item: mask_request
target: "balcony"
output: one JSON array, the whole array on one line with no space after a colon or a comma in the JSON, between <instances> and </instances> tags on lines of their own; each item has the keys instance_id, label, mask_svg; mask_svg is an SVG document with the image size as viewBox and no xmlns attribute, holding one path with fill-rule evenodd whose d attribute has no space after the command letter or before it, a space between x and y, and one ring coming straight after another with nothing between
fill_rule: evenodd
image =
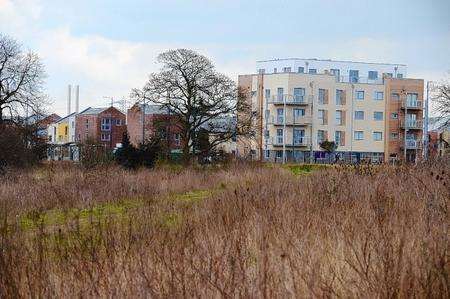
<instances>
[{"instance_id":1,"label":"balcony","mask_svg":"<svg viewBox=\"0 0 450 299\"><path fill-rule=\"evenodd\" d=\"M407 100L403 100L401 104L401 108L403 109L407 108L409 110L422 110L423 108L423 101L419 100L413 100L415 101Z\"/></svg>"},{"instance_id":2,"label":"balcony","mask_svg":"<svg viewBox=\"0 0 450 299\"><path fill-rule=\"evenodd\" d=\"M283 137L272 137L268 139L267 140L267 144L270 145L277 147L281 147L284 145L288 147L305 147L310 145L311 141L310 137L303 136L303 137L294 138L293 140L292 138L285 140L288 141L284 144L283 141Z\"/></svg>"},{"instance_id":3,"label":"balcony","mask_svg":"<svg viewBox=\"0 0 450 299\"><path fill-rule=\"evenodd\" d=\"M285 105L283 104L290 105L309 105L311 102L311 96L305 96L307 95L302 96L298 95L289 95L285 94L283 95L275 95L269 98L268 101L269 104L278 105Z\"/></svg>"},{"instance_id":4,"label":"balcony","mask_svg":"<svg viewBox=\"0 0 450 299\"><path fill-rule=\"evenodd\" d=\"M336 82L345 83L356 83L371 84L375 84L382 85L384 82L383 78L373 78L352 76L346 75L348 76L335 76L336 78Z\"/></svg>"},{"instance_id":5,"label":"balcony","mask_svg":"<svg viewBox=\"0 0 450 299\"><path fill-rule=\"evenodd\" d=\"M423 121L421 120L407 120L406 122L403 120L402 119L400 126L403 129L409 129L422 130L423 126Z\"/></svg>"},{"instance_id":6,"label":"balcony","mask_svg":"<svg viewBox=\"0 0 450 299\"><path fill-rule=\"evenodd\" d=\"M412 150L421 149L422 147L422 142L421 140L411 139L407 139L406 142L406 149L414 149ZM402 142L400 145L401 148L405 148L405 142Z\"/></svg>"},{"instance_id":7,"label":"balcony","mask_svg":"<svg viewBox=\"0 0 450 299\"><path fill-rule=\"evenodd\" d=\"M286 123L283 122L284 118L278 118L273 116L269 118L268 123L269 125L282 126L286 125L287 126L306 126L312 124L312 117L308 116L298 117L287 117L286 119Z\"/></svg>"}]
</instances>

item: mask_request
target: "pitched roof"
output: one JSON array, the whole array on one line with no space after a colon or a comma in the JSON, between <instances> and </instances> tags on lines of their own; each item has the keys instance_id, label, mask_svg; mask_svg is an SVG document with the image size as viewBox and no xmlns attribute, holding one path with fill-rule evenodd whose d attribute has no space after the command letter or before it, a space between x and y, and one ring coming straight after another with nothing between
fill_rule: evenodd
<instances>
[{"instance_id":1,"label":"pitched roof","mask_svg":"<svg viewBox=\"0 0 450 299\"><path fill-rule=\"evenodd\" d=\"M110 108L111 107L105 107L95 108L89 107L78 114L89 115L95 115L100 113Z\"/></svg>"}]
</instances>

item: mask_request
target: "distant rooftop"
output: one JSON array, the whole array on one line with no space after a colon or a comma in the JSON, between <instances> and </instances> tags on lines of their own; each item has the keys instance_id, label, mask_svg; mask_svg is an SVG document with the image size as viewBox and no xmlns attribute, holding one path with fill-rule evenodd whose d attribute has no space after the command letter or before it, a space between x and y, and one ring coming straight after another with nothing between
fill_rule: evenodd
<instances>
[{"instance_id":1,"label":"distant rooftop","mask_svg":"<svg viewBox=\"0 0 450 299\"><path fill-rule=\"evenodd\" d=\"M269 62L280 61L284 61L295 60L306 61L304 60L313 61L331 62L346 63L354 63L362 64L383 65L391 65L402 66L406 66L406 64L390 63L380 63L356 61L344 60L321 59L313 58L281 58L279 59L260 60L256 62L258 63Z\"/></svg>"},{"instance_id":2,"label":"distant rooftop","mask_svg":"<svg viewBox=\"0 0 450 299\"><path fill-rule=\"evenodd\" d=\"M90 107L88 108L78 114L91 115L95 115L100 113L108 109L110 107L106 107L94 108Z\"/></svg>"}]
</instances>

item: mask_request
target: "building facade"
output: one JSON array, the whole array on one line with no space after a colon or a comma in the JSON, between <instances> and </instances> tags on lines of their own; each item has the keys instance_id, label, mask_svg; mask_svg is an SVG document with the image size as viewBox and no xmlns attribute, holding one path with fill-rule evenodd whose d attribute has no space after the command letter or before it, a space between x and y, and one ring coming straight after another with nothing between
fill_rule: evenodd
<instances>
[{"instance_id":1,"label":"building facade","mask_svg":"<svg viewBox=\"0 0 450 299\"><path fill-rule=\"evenodd\" d=\"M422 128L423 80L406 79L406 65L382 64L309 59L284 59L258 62L258 74L238 76L239 86L248 92L247 100L251 102L255 130L253 139L238 139L238 155L259 160L283 162L289 161L300 162L311 162L330 161L330 156L319 146L324 140L335 141L338 147L332 158L353 161L369 160L373 162L381 162L390 159L415 159L420 156ZM405 153L404 148L405 140L407 148Z\"/></svg>"},{"instance_id":2,"label":"building facade","mask_svg":"<svg viewBox=\"0 0 450 299\"><path fill-rule=\"evenodd\" d=\"M109 149L113 149L122 142L123 135L127 132L126 117L124 113L113 107L101 108L92 108L90 107L76 115L75 124L75 138L77 143L81 143L92 142L100 144Z\"/></svg>"}]
</instances>

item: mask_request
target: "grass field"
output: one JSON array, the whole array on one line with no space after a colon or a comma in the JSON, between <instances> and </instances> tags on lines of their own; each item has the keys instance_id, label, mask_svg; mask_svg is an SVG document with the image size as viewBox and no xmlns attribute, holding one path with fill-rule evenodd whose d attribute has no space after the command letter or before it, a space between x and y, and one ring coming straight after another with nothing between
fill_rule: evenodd
<instances>
[{"instance_id":1,"label":"grass field","mask_svg":"<svg viewBox=\"0 0 450 299\"><path fill-rule=\"evenodd\" d=\"M0 185L0 297L316 297L423 297L450 298L450 214L450 160L416 166L375 166L339 167L304 165L232 165L225 168L204 169L169 167L131 172L114 167L85 171L66 165L50 165L25 172L13 172L2 178Z\"/></svg>"}]
</instances>

